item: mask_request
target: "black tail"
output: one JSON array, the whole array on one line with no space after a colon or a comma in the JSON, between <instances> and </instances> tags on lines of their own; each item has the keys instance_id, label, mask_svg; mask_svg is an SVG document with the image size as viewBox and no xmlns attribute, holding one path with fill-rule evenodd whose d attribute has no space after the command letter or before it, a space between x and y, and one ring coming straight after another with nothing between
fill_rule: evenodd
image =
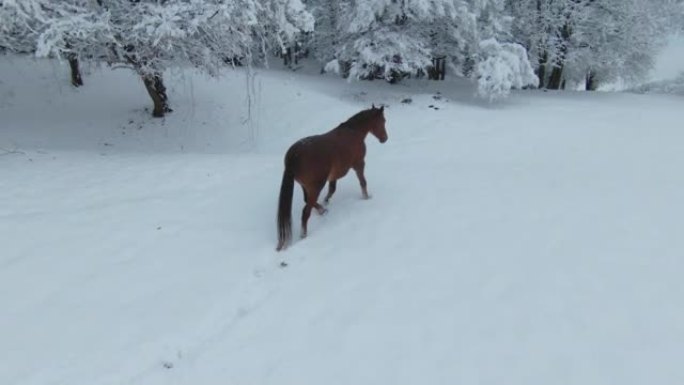
<instances>
[{"instance_id":1,"label":"black tail","mask_svg":"<svg viewBox=\"0 0 684 385\"><path fill-rule=\"evenodd\" d=\"M293 195L294 185L294 173L290 168L286 166L281 185L277 218L278 236L278 243L277 250L279 251L285 248L290 243L292 236L292 226L291 215Z\"/></svg>"}]
</instances>

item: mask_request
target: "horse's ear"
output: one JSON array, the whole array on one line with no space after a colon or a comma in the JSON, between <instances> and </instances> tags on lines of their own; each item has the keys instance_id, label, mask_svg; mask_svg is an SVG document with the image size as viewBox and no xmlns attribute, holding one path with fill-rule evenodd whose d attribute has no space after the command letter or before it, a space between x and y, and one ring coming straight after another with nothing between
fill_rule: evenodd
<instances>
[{"instance_id":1,"label":"horse's ear","mask_svg":"<svg viewBox=\"0 0 684 385\"><path fill-rule=\"evenodd\" d=\"M372 105L372 109L375 109L374 102Z\"/></svg>"},{"instance_id":2,"label":"horse's ear","mask_svg":"<svg viewBox=\"0 0 684 385\"><path fill-rule=\"evenodd\" d=\"M386 106L382 105L381 104L380 111L383 112L384 111L384 107Z\"/></svg>"}]
</instances>

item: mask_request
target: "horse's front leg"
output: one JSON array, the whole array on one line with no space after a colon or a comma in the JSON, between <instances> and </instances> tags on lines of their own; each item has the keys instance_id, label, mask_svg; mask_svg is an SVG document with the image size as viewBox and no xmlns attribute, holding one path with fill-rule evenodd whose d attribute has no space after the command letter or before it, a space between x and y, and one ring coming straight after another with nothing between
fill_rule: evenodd
<instances>
[{"instance_id":1,"label":"horse's front leg","mask_svg":"<svg viewBox=\"0 0 684 385\"><path fill-rule=\"evenodd\" d=\"M353 166L354 171L355 171L358 178L361 186L363 199L369 199L370 197L367 190L367 182L364 173L365 166L365 162L361 161Z\"/></svg>"}]
</instances>

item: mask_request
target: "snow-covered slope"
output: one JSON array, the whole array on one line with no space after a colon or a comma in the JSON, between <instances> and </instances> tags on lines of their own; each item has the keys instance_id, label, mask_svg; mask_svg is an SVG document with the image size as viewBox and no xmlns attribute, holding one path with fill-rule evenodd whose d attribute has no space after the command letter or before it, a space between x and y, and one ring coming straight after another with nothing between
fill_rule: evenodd
<instances>
[{"instance_id":1,"label":"snow-covered slope","mask_svg":"<svg viewBox=\"0 0 684 385\"><path fill-rule=\"evenodd\" d=\"M457 384L674 384L684 382L684 279L684 202L684 162L681 97L656 95L521 92L502 104L488 105L470 98L473 90L453 83L349 83L333 78L278 71L260 71L251 81L240 69L217 81L191 75L169 75L174 113L164 120L153 120L143 108L149 104L141 84L127 72L95 69L79 91L55 79L68 73L56 64L1 58L0 68L0 384ZM385 103L389 141L382 145L368 137L367 177L373 200L363 201L353 175L341 181L327 216L311 218L309 237L276 254L275 212L284 152L299 137L327 130L371 103ZM301 208L301 196L296 190L294 216Z\"/></svg>"}]
</instances>

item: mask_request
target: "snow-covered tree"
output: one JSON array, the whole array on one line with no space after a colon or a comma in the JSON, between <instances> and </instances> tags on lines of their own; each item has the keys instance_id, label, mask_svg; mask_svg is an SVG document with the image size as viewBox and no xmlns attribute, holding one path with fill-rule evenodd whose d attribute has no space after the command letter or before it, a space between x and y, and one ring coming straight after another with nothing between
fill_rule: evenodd
<instances>
[{"instance_id":1,"label":"snow-covered tree","mask_svg":"<svg viewBox=\"0 0 684 385\"><path fill-rule=\"evenodd\" d=\"M333 61L328 68L345 67L343 72L352 78L366 78L383 77L389 80L398 73L415 71L427 67L430 63L431 56L426 35L420 29L431 16L429 10L423 8L423 2L392 1L386 0L347 1L321 0L313 3L312 8L315 13L317 22L314 38L315 55L326 62Z\"/></svg>"},{"instance_id":2,"label":"snow-covered tree","mask_svg":"<svg viewBox=\"0 0 684 385\"><path fill-rule=\"evenodd\" d=\"M566 82L578 83L585 82L588 89L595 89L598 83L614 80L618 77L627 78L637 78L644 75L652 65L654 56L662 41L664 34L664 14L668 8L667 0L508 0L508 11L515 17L513 32L515 40L527 48L530 58L535 65L541 87L555 89L563 88Z\"/></svg>"},{"instance_id":3,"label":"snow-covered tree","mask_svg":"<svg viewBox=\"0 0 684 385\"><path fill-rule=\"evenodd\" d=\"M31 53L35 51L36 38L41 28L44 21L42 7L42 1L38 0L2 0L0 3L0 47L13 52L26 53Z\"/></svg>"},{"instance_id":4,"label":"snow-covered tree","mask_svg":"<svg viewBox=\"0 0 684 385\"><path fill-rule=\"evenodd\" d=\"M523 52L510 48L510 18L504 14L504 0L312 0L312 11L316 17L317 24L314 32L313 45L317 57L328 64L325 69L341 72L352 78L374 78L378 76L392 81L403 74L429 71L434 58L445 58L456 75L473 76L488 85L481 85L480 91L487 93L501 87L527 85L529 64L525 54L516 56L520 61L512 60L511 52ZM486 72L494 69L503 70L503 66L509 66L505 71L516 80L494 86L492 82L503 79L501 71L494 74ZM480 44L493 39L498 45ZM479 60L487 60L488 64L478 66ZM506 94L497 90L496 95Z\"/></svg>"},{"instance_id":5,"label":"snow-covered tree","mask_svg":"<svg viewBox=\"0 0 684 385\"><path fill-rule=\"evenodd\" d=\"M339 72L352 79L382 78L393 81L407 75L431 73L437 60L447 64L452 74L474 78L478 83L478 94L490 98L506 96L510 89L534 85L556 89L564 87L566 83L585 83L587 89L595 89L597 84L621 78L638 78L648 71L666 30L681 26L684 17L684 0L59 0L0 0L0 49L68 59L76 75L78 59L94 60L131 68L141 77L155 105L154 116L160 116L170 110L162 79L163 72L170 67L194 67L214 75L226 64L263 62L270 52L291 48L296 39L306 39L308 47L325 69Z\"/></svg>"},{"instance_id":6,"label":"snow-covered tree","mask_svg":"<svg viewBox=\"0 0 684 385\"><path fill-rule=\"evenodd\" d=\"M102 14L94 2L89 0L74 0L59 2L44 0L5 0L0 5L0 45L11 51L21 53L31 53L40 56L46 56L52 53L51 47L60 46L59 57L68 59L72 72L72 83L77 86L82 84L78 67L78 55L86 49L98 46L99 42L107 39L108 28L106 15Z\"/></svg>"},{"instance_id":7,"label":"snow-covered tree","mask_svg":"<svg viewBox=\"0 0 684 385\"><path fill-rule=\"evenodd\" d=\"M0 43L14 52L25 48L38 56L79 57L106 62L112 65L130 67L141 77L154 103L153 116L162 116L170 110L162 78L163 73L167 68L192 66L213 75L217 74L220 67L238 58L249 63L256 57L255 53L265 53L271 44L284 44L298 32L311 30L314 21L299 0L59 0L3 0L0 16L3 22L16 19L0 30Z\"/></svg>"}]
</instances>

